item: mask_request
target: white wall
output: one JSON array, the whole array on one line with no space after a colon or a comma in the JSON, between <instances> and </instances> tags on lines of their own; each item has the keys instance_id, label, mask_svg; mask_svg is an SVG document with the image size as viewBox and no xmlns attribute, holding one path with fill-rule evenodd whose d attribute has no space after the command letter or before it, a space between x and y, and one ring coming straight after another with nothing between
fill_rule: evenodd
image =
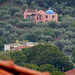
<instances>
[{"instance_id":1,"label":"white wall","mask_svg":"<svg viewBox=\"0 0 75 75\"><path fill-rule=\"evenodd\" d=\"M10 45L4 45L4 51L8 51L6 50L10 51Z\"/></svg>"}]
</instances>

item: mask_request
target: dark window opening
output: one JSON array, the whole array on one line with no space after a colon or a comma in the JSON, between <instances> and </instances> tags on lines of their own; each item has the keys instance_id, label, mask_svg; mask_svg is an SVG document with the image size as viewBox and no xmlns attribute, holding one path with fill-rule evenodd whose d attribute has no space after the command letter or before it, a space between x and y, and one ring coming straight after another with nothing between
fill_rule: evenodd
<instances>
[{"instance_id":1,"label":"dark window opening","mask_svg":"<svg viewBox=\"0 0 75 75\"><path fill-rule=\"evenodd\" d=\"M55 18L54 14L52 17L53 18Z\"/></svg>"},{"instance_id":2,"label":"dark window opening","mask_svg":"<svg viewBox=\"0 0 75 75\"><path fill-rule=\"evenodd\" d=\"M41 20L41 16L39 16L39 20Z\"/></svg>"},{"instance_id":3,"label":"dark window opening","mask_svg":"<svg viewBox=\"0 0 75 75\"><path fill-rule=\"evenodd\" d=\"M33 16L31 16L31 17L33 21Z\"/></svg>"},{"instance_id":4,"label":"dark window opening","mask_svg":"<svg viewBox=\"0 0 75 75\"><path fill-rule=\"evenodd\" d=\"M47 18L48 18L47 14L46 17Z\"/></svg>"},{"instance_id":5,"label":"dark window opening","mask_svg":"<svg viewBox=\"0 0 75 75\"><path fill-rule=\"evenodd\" d=\"M26 19L30 19L30 15L28 15L27 14Z\"/></svg>"},{"instance_id":6,"label":"dark window opening","mask_svg":"<svg viewBox=\"0 0 75 75\"><path fill-rule=\"evenodd\" d=\"M38 21L38 16L37 19Z\"/></svg>"}]
</instances>

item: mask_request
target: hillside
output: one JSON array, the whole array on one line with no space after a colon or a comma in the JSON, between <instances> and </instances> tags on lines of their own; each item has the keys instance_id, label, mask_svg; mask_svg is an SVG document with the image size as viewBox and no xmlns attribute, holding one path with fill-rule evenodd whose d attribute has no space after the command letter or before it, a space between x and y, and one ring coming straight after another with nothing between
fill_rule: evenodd
<instances>
[{"instance_id":1,"label":"hillside","mask_svg":"<svg viewBox=\"0 0 75 75\"><path fill-rule=\"evenodd\" d=\"M36 9L36 8L39 9L46 9L51 8L56 11L60 14L61 14L65 15L65 11L66 13L71 15L71 11L72 13L73 14L72 10L73 11L74 10L75 11L74 9L75 5L75 1L74 0L70 1L71 0L64 0L66 1L62 0L42 0L44 1L40 0L1 0L0 2L0 6L8 5L8 4L12 5L13 4L17 5L21 7L21 6L25 6L24 9L28 7L31 8L29 7ZM70 14L69 12L70 10ZM28 6L27 7L27 5L28 5ZM75 14L74 13L74 15L75 15Z\"/></svg>"},{"instance_id":2,"label":"hillside","mask_svg":"<svg viewBox=\"0 0 75 75\"><path fill-rule=\"evenodd\" d=\"M30 68L41 71L48 71L52 73L52 75L56 75L55 73L59 74L60 75L64 75L64 73L60 72L63 68L65 72L66 71L71 69L75 66L72 65L75 63L75 0L40 0L0 0L0 59L5 60L9 60L9 59L13 60L16 64ZM58 13L58 22L53 21L49 21L45 23L36 23L35 21L28 19L24 19L24 15L23 12L27 9L31 10L32 9L36 9L40 10L40 9L44 11L48 10L49 8L53 10L53 11ZM44 43L44 45L40 45L34 46L30 48L26 49L26 48L20 51L16 51L12 52L13 51L7 52L3 52L4 48L4 44L11 43L16 43L14 42L18 39L20 41L25 41L33 42Z\"/></svg>"},{"instance_id":3,"label":"hillside","mask_svg":"<svg viewBox=\"0 0 75 75\"><path fill-rule=\"evenodd\" d=\"M6 43L11 43L15 42L16 39L23 41L24 40L28 40L32 42L43 42L52 44L58 46L58 48L62 51L67 51L72 52L72 51L75 47L74 48L75 43L75 39L74 41L75 35L75 12L74 5L72 4L69 5L68 1L66 0L63 4L63 0L60 4L60 1L54 2L55 1L52 2L48 0L44 0L45 3L40 2L43 0L37 1L39 0L34 1L29 0L25 1L27 0L1 0L0 5L1 5L0 10L0 41L1 46L0 48L3 49L3 44ZM23 19L24 15L23 13L26 8L30 9L31 8L36 9L37 7L38 11L40 9L47 10L50 7L52 10L58 13L59 15L58 19L59 21L58 23L51 21L53 22L41 23L37 23L31 20L27 20ZM48 1L52 3L53 3L53 5L49 4L48 5ZM48 7L44 7L47 5ZM32 39L30 38L31 36L32 38ZM3 39L4 41L4 42L2 41ZM72 0L71 2L73 2Z\"/></svg>"}]
</instances>

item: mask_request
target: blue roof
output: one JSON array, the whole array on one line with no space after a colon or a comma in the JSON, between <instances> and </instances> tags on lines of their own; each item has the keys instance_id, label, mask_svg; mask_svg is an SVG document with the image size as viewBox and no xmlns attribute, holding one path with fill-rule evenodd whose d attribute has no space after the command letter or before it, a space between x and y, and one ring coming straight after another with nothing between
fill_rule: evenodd
<instances>
[{"instance_id":1,"label":"blue roof","mask_svg":"<svg viewBox=\"0 0 75 75\"><path fill-rule=\"evenodd\" d=\"M46 11L46 14L54 14L54 12L50 9Z\"/></svg>"}]
</instances>

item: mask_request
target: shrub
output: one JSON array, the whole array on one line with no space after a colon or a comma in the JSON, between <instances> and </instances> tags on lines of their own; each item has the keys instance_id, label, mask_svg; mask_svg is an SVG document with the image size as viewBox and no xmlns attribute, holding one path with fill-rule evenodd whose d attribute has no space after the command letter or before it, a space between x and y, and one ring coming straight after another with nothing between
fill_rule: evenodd
<instances>
[{"instance_id":1,"label":"shrub","mask_svg":"<svg viewBox=\"0 0 75 75\"><path fill-rule=\"evenodd\" d=\"M15 13L20 11L20 8L18 7L12 7L9 9L9 13L13 16Z\"/></svg>"},{"instance_id":2,"label":"shrub","mask_svg":"<svg viewBox=\"0 0 75 75\"><path fill-rule=\"evenodd\" d=\"M16 12L14 15L14 17L21 18L23 18L23 14L19 12Z\"/></svg>"},{"instance_id":3,"label":"shrub","mask_svg":"<svg viewBox=\"0 0 75 75\"><path fill-rule=\"evenodd\" d=\"M13 19L9 19L7 22L13 25L15 24L15 20Z\"/></svg>"},{"instance_id":4,"label":"shrub","mask_svg":"<svg viewBox=\"0 0 75 75\"><path fill-rule=\"evenodd\" d=\"M30 41L31 42L37 42L38 40L38 36L37 35L32 33L33 34L27 34L25 37L25 39Z\"/></svg>"},{"instance_id":5,"label":"shrub","mask_svg":"<svg viewBox=\"0 0 75 75\"><path fill-rule=\"evenodd\" d=\"M27 4L23 4L22 7L23 11L25 11L28 7L28 5Z\"/></svg>"},{"instance_id":6,"label":"shrub","mask_svg":"<svg viewBox=\"0 0 75 75\"><path fill-rule=\"evenodd\" d=\"M10 14L6 14L2 16L2 19L8 19L12 16Z\"/></svg>"}]
</instances>

